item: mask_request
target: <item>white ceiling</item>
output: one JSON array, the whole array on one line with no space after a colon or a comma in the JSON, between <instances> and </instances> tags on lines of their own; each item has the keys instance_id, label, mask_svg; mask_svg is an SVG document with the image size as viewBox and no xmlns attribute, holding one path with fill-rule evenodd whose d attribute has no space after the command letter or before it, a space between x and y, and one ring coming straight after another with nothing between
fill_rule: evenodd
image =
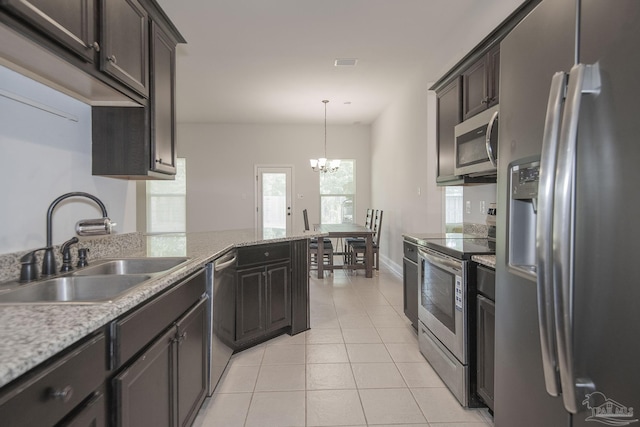
<instances>
[{"instance_id":1,"label":"white ceiling","mask_svg":"<svg viewBox=\"0 0 640 427\"><path fill-rule=\"evenodd\" d=\"M178 122L253 123L322 123L324 119L323 99L328 99L327 120L333 124L372 123L409 83L421 78L425 90L448 70L524 1L522 0L157 0L187 40L187 44L178 46L177 73ZM358 58L356 68L338 68L333 65L336 58Z\"/></svg>"}]
</instances>

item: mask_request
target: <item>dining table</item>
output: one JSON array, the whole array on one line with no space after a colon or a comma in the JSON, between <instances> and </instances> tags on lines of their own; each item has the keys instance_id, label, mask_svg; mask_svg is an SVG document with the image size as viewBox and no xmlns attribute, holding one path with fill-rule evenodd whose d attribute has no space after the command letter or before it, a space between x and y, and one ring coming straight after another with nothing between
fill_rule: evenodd
<instances>
[{"instance_id":1,"label":"dining table","mask_svg":"<svg viewBox=\"0 0 640 427\"><path fill-rule=\"evenodd\" d=\"M349 264L327 266L322 262L318 262L317 274L319 278L324 278L324 270L347 269L354 270L361 269L365 269L365 277L369 278L373 278L373 238L374 230L366 226L353 223L344 223L340 224L317 224L313 226L315 230L324 234L318 237L318 249L317 260L323 260L324 250L324 238L334 239L343 238L365 238L365 251L364 264L360 263L355 263L354 260Z\"/></svg>"}]
</instances>

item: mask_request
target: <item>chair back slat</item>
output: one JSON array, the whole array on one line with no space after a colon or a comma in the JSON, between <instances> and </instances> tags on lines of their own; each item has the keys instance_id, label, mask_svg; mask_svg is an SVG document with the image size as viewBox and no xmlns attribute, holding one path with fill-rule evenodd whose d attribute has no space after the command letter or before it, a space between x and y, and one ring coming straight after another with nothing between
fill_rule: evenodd
<instances>
[{"instance_id":1,"label":"chair back slat","mask_svg":"<svg viewBox=\"0 0 640 427\"><path fill-rule=\"evenodd\" d=\"M365 225L367 228L371 228L372 227L373 217L373 209L369 208L367 211L365 221Z\"/></svg>"},{"instance_id":2,"label":"chair back slat","mask_svg":"<svg viewBox=\"0 0 640 427\"><path fill-rule=\"evenodd\" d=\"M305 229L303 230L308 231L310 230L308 216L307 209L304 209L303 212L304 223Z\"/></svg>"},{"instance_id":3,"label":"chair back slat","mask_svg":"<svg viewBox=\"0 0 640 427\"><path fill-rule=\"evenodd\" d=\"M377 210L376 222L374 226L374 233L373 240L375 245L379 246L380 240L380 236L382 225L383 210L380 210L378 212Z\"/></svg>"}]
</instances>

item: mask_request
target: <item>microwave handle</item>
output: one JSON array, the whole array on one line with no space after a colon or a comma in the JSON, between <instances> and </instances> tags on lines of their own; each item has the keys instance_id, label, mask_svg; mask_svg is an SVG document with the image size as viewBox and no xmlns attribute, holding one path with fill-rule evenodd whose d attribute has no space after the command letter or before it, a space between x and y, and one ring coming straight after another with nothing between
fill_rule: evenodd
<instances>
[{"instance_id":1,"label":"microwave handle","mask_svg":"<svg viewBox=\"0 0 640 427\"><path fill-rule=\"evenodd\" d=\"M494 128L494 126L498 118L498 111L495 111L492 116L488 124L486 135L486 149L489 160L494 168L497 168L497 162L491 146L491 138Z\"/></svg>"}]
</instances>

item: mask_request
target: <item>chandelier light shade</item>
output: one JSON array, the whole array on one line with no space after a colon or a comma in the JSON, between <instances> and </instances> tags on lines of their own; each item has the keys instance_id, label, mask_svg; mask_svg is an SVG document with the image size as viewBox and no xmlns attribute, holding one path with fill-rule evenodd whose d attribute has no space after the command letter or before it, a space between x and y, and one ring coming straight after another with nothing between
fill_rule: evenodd
<instances>
[{"instance_id":1,"label":"chandelier light shade","mask_svg":"<svg viewBox=\"0 0 640 427\"><path fill-rule=\"evenodd\" d=\"M323 100L325 108L324 128L325 132L324 137L324 157L316 159L310 159L310 165L313 171L318 172L326 173L328 172L332 173L337 171L340 165L340 160L329 160L326 158L327 144L327 104L330 100Z\"/></svg>"}]
</instances>

